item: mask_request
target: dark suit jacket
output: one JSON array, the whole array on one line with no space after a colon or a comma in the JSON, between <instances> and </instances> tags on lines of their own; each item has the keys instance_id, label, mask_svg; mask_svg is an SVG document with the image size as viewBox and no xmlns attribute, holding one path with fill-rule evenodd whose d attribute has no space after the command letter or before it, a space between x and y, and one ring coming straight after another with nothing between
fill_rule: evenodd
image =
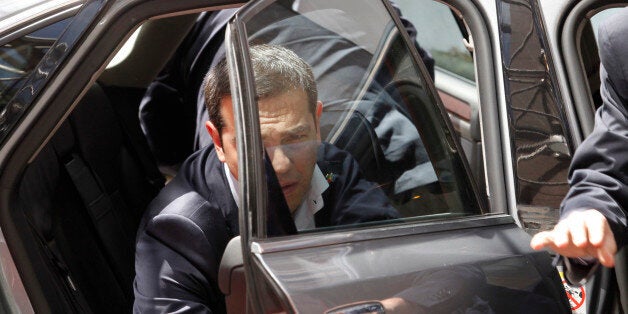
<instances>
[{"instance_id":1,"label":"dark suit jacket","mask_svg":"<svg viewBox=\"0 0 628 314\"><path fill-rule=\"evenodd\" d=\"M237 207L229 188L223 165L218 159L212 145L194 154L184 162L177 176L165 187L151 204L141 223L138 233L135 267L136 275L134 284L135 298L134 311L144 313L161 311L225 312L224 298L219 290L217 279L219 264L228 241L239 233ZM315 216L316 227L353 224L362 222L397 218L398 214L382 191L375 185L362 179L357 164L349 154L323 142L319 149L317 163L323 174L333 178L328 189L323 194L324 206ZM268 230L269 234L282 233L276 230ZM286 206L282 198L277 207ZM276 210L272 203L270 209Z\"/></svg>"},{"instance_id":2,"label":"dark suit jacket","mask_svg":"<svg viewBox=\"0 0 628 314\"><path fill-rule=\"evenodd\" d=\"M596 113L594 130L578 148L573 158L570 173L571 188L561 207L561 216L565 216L575 211L590 209L597 209L608 218L619 247L626 244L626 209L628 205L628 57L628 9L624 9L600 25L598 33L599 49L601 61L601 92L603 104Z\"/></svg>"}]
</instances>

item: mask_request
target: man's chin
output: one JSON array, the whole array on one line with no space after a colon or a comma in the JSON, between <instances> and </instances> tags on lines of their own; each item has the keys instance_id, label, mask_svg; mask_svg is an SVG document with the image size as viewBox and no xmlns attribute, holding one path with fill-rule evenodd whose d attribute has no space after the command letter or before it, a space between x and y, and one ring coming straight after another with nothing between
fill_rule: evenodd
<instances>
[{"instance_id":1,"label":"man's chin","mask_svg":"<svg viewBox=\"0 0 628 314\"><path fill-rule=\"evenodd\" d=\"M292 214L294 214L299 207L303 200L303 197L299 198L298 199L294 198L287 197L284 195L286 202L291 213Z\"/></svg>"}]
</instances>

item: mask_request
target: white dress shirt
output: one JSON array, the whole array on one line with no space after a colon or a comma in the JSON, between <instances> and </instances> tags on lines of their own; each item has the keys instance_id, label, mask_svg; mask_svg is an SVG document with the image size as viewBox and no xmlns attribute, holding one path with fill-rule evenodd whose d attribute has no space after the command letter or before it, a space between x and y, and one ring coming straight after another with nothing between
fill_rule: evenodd
<instances>
[{"instance_id":1,"label":"white dress shirt","mask_svg":"<svg viewBox=\"0 0 628 314\"><path fill-rule=\"evenodd\" d=\"M293 217L297 230L301 231L315 228L315 221L314 216L324 205L322 194L329 186L329 185L318 165L315 165L311 181L310 189L306 195L304 200L294 212ZM234 176L231 173L226 163L224 163L224 169L232 196L235 200L237 206L240 207L238 183Z\"/></svg>"}]
</instances>

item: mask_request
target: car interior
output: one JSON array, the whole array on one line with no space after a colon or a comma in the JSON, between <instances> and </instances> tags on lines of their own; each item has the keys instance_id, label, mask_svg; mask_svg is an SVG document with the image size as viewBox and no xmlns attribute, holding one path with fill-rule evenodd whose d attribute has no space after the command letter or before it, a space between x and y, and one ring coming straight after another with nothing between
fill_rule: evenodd
<instances>
[{"instance_id":1,"label":"car interior","mask_svg":"<svg viewBox=\"0 0 628 314\"><path fill-rule=\"evenodd\" d=\"M149 148L138 122L138 107L147 86L165 65L191 28L198 14L189 14L146 21L112 61L92 86L88 88L74 109L29 164L22 176L11 214L14 223L19 230L35 280L29 280L26 286L36 312L131 312L133 300L135 234L145 208L166 182L167 176L161 172ZM383 57L378 73L394 78L387 86L387 96L407 104L418 104L405 108L414 120L431 160L438 179L396 194L390 179L381 176L389 174L377 136L362 111L340 111L336 119L346 121L341 129L339 123L324 131L323 137L353 154L369 179L380 183L404 217L426 219L439 214L476 214L481 212L474 190L466 187L476 184L458 174L466 173L467 165L450 152L456 143L441 140L449 137L440 111L431 106L434 100L429 98L420 81L404 78L404 71L387 73L392 64L404 70L404 64L410 62L409 54L398 59L394 53ZM24 70L32 69L42 58L47 46L41 46L46 36L36 33L15 40L3 47L1 59L14 59ZM242 278L231 278L236 284L220 284L227 296L234 294L237 298L227 302L235 306L243 306L235 290L242 291ZM396 37L386 49L404 49L400 37ZM51 22L51 28L60 27L69 20ZM464 209L459 212L448 212L455 208ZM13 83L19 86L19 76ZM3 93L5 99L12 95Z\"/></svg>"},{"instance_id":2,"label":"car interior","mask_svg":"<svg viewBox=\"0 0 628 314\"><path fill-rule=\"evenodd\" d=\"M13 214L26 242L27 252L39 284L38 288L46 294L44 303L34 303L35 309L47 312L62 313L71 309L77 312L130 312L134 297L133 293L135 234L144 210L164 184L165 178L158 168L139 126L138 107L146 86L163 66L177 46L176 36L181 41L192 24L195 15L146 22L137 41L133 57L119 63L110 71L105 71L98 82L91 86L70 115L30 164L23 175ZM164 49L157 53L149 48L158 40ZM165 28L170 31L170 37L161 37ZM146 76L128 75L129 71L136 71ZM138 65L146 67L147 71L138 69ZM132 58L145 58L141 63ZM19 45L26 50L28 45ZM36 307L45 304L46 308Z\"/></svg>"}]
</instances>

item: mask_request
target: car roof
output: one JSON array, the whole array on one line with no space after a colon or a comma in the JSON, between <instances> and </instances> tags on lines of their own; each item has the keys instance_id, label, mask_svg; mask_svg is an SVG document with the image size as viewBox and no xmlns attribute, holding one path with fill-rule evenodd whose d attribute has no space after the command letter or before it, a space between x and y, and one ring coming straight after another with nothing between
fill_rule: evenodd
<instances>
[{"instance_id":1,"label":"car roof","mask_svg":"<svg viewBox=\"0 0 628 314\"><path fill-rule=\"evenodd\" d=\"M5 34L14 30L21 28L25 25L47 19L51 15L80 7L86 1L82 0L5 0L0 8L0 34Z\"/></svg>"}]
</instances>

